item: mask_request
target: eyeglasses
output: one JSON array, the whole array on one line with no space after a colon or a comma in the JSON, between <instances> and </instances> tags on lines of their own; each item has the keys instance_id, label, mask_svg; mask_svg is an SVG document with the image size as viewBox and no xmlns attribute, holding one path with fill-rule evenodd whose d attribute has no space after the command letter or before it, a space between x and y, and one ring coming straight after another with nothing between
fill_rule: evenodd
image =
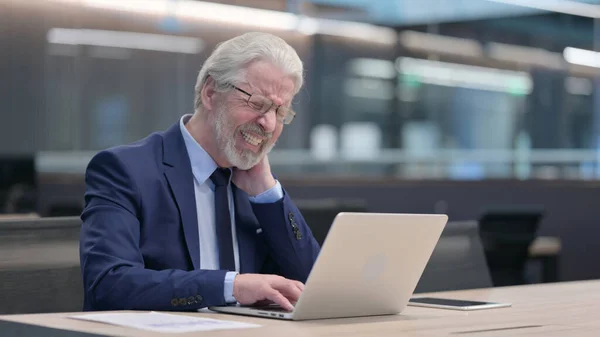
<instances>
[{"instance_id":1,"label":"eyeglasses","mask_svg":"<svg viewBox=\"0 0 600 337\"><path fill-rule=\"evenodd\" d=\"M290 124L294 118L296 114L292 109L279 105L280 106L275 105L273 101L261 95L249 93L242 89L234 85L230 84L233 88L244 94L248 96L247 103L249 106L257 111L262 115L266 114L274 105L276 108L276 115L278 120L285 124Z\"/></svg>"}]
</instances>

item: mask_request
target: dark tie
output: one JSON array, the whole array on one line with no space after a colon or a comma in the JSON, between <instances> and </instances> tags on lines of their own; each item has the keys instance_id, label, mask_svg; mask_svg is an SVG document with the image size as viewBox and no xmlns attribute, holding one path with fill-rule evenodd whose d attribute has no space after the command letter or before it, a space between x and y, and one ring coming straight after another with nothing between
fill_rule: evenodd
<instances>
[{"instance_id":1,"label":"dark tie","mask_svg":"<svg viewBox=\"0 0 600 337\"><path fill-rule=\"evenodd\" d=\"M234 253L232 239L232 233L228 197L228 185L231 172L229 169L217 168L210 177L215 186L215 221L219 252L219 257L220 269L223 270L235 271L235 266Z\"/></svg>"}]
</instances>

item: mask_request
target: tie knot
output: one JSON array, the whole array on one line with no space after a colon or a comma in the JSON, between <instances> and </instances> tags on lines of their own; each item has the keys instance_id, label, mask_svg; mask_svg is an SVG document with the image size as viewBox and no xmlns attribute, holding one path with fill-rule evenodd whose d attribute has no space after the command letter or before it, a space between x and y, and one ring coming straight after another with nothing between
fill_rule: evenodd
<instances>
[{"instance_id":1,"label":"tie knot","mask_svg":"<svg viewBox=\"0 0 600 337\"><path fill-rule=\"evenodd\" d=\"M210 178L215 185L216 186L227 186L229 182L229 179L231 174L231 170L227 168L218 168L211 174Z\"/></svg>"}]
</instances>

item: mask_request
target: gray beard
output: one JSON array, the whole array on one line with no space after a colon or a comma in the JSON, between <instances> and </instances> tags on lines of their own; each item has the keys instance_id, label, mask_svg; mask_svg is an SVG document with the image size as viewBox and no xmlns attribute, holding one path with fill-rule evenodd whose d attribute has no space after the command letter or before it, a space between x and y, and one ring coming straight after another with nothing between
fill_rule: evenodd
<instances>
[{"instance_id":1,"label":"gray beard","mask_svg":"<svg viewBox=\"0 0 600 337\"><path fill-rule=\"evenodd\" d=\"M235 136L236 129L228 119L229 113L225 107L220 107L216 112L215 120L216 138L218 148L224 153L227 160L232 166L242 170L247 170L255 166L262 160L265 155L271 151L275 144L274 142L270 144L270 140L265 140L259 152L255 153L246 149L237 149L235 146L236 134ZM242 130L246 128L243 125ZM253 129L256 127L248 127Z\"/></svg>"}]
</instances>

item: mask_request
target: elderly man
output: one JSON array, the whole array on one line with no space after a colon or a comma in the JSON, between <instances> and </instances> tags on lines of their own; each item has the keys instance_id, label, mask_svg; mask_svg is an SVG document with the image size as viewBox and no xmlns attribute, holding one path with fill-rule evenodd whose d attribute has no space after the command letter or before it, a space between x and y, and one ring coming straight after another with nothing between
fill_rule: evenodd
<instances>
[{"instance_id":1,"label":"elderly man","mask_svg":"<svg viewBox=\"0 0 600 337\"><path fill-rule=\"evenodd\" d=\"M184 116L165 132L155 133L135 143L102 151L91 160L86 171L85 209L82 214L80 256L85 295L84 310L138 309L143 310L191 310L237 302L244 305L273 302L290 311L300 295L305 281L319 252L319 247L297 208L272 174L267 156L284 128L295 116L289 105L303 84L303 66L294 49L279 38L269 34L247 33L220 44L205 62L199 74L195 89L195 114Z\"/></svg>"}]
</instances>

